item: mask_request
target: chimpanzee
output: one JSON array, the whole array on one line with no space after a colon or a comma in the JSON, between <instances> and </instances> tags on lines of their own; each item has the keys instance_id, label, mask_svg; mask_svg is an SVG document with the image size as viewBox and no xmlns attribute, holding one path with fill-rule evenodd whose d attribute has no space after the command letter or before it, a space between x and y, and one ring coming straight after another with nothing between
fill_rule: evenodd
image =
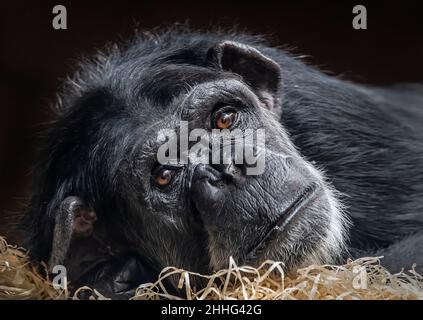
<instances>
[{"instance_id":1,"label":"chimpanzee","mask_svg":"<svg viewBox=\"0 0 423 320\"><path fill-rule=\"evenodd\" d=\"M152 34L139 35L127 42L110 46L94 57L83 61L73 76L64 82L56 107L57 118L46 133L35 175L33 194L25 216L25 225L28 231L27 246L33 259L48 261L50 266L65 264L69 277L75 284L88 284L113 297L128 297L140 283L153 280L164 266L175 266L205 274L226 266L231 255L238 264L256 265L267 259L283 261L287 271L312 263L339 263L350 257L369 255L384 255L383 263L393 272L417 262L417 270L422 271L423 259L423 87L415 84L382 88L356 84L324 73L284 50L269 46L262 37L233 32L196 32L184 29L172 28ZM246 175L246 165L232 160L224 164L191 162L183 164L165 164L157 162L157 151L163 143L158 132L165 129L181 130L181 120L188 124L188 129L265 130L265 149L255 151L265 153L265 171L258 175Z\"/></svg>"}]
</instances>

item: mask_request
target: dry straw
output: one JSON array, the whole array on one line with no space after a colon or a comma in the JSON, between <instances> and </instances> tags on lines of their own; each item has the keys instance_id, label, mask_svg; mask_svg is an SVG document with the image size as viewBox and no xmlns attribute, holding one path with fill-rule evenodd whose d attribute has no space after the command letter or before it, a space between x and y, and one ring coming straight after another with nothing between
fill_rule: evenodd
<instances>
[{"instance_id":1,"label":"dry straw","mask_svg":"<svg viewBox=\"0 0 423 320\"><path fill-rule=\"evenodd\" d=\"M8 245L5 239L0 236L0 299L62 299L67 297L68 291L56 290L50 281L39 273L36 268L29 263L28 258L24 250L15 246Z\"/></svg>"},{"instance_id":2,"label":"dry straw","mask_svg":"<svg viewBox=\"0 0 423 320\"><path fill-rule=\"evenodd\" d=\"M143 284L139 286L133 299L182 299L182 297L171 295L163 285L163 280L169 277L179 277L178 287L183 291L186 298L191 299L272 299L276 300L309 299L381 299L386 300L409 299L418 299L423 300L423 277L412 270L395 274L391 274L379 264L379 258L370 257L348 262L344 265L313 265L298 270L295 275L286 275L283 270L283 264L279 262L267 261L257 268L236 265L232 258L228 268L207 276L171 267L163 269L158 280L154 283ZM0 237L0 299L61 299L72 298L66 290L56 290L48 279L41 276L29 262L24 250L7 244L5 240ZM195 278L201 278L206 280L207 284L204 288L195 288L190 285L195 282ZM106 299L102 294L92 290L92 299Z\"/></svg>"}]
</instances>

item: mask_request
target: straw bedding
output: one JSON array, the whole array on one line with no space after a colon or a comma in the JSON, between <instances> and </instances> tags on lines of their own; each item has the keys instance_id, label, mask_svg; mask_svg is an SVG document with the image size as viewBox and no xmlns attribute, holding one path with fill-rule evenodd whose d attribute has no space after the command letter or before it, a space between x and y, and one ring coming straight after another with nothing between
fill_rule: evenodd
<instances>
[{"instance_id":1,"label":"straw bedding","mask_svg":"<svg viewBox=\"0 0 423 320\"><path fill-rule=\"evenodd\" d=\"M380 299L388 300L407 299L423 299L423 277L412 270L395 274L391 274L379 264L380 257L367 257L353 261L349 261L344 265L313 265L299 270L293 275L286 275L283 270L283 265L279 262L266 261L258 269L246 266L237 266L234 261L230 259L228 268L207 276L193 273L171 267L165 268L155 283L143 284L139 286L133 299L158 299L162 298L179 299L183 298L170 295L162 285L162 280L170 276L179 276L179 288L184 291L188 299L274 299L278 300L297 299ZM108 299L99 293L88 288L80 288L72 297L67 289L56 290L50 281L39 273L36 268L29 263L24 249L9 245L4 238L0 237L0 299L75 299L79 292L84 289L90 293L90 299ZM190 285L195 277L205 278L208 282L204 288L194 288Z\"/></svg>"}]
</instances>

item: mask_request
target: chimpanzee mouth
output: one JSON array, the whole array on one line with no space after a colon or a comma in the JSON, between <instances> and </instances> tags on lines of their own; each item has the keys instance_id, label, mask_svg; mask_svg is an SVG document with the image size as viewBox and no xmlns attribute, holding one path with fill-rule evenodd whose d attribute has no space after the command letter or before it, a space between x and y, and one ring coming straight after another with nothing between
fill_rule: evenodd
<instances>
[{"instance_id":1,"label":"chimpanzee mouth","mask_svg":"<svg viewBox=\"0 0 423 320\"><path fill-rule=\"evenodd\" d=\"M268 245L270 243L277 238L281 231L286 230L289 225L293 220L293 218L298 216L300 213L304 212L304 208L316 197L320 188L320 184L313 182L303 190L293 202L286 208L275 222L271 224L267 232L261 237L259 239L247 252L245 260L248 261L256 260L260 255L261 251L265 249Z\"/></svg>"}]
</instances>

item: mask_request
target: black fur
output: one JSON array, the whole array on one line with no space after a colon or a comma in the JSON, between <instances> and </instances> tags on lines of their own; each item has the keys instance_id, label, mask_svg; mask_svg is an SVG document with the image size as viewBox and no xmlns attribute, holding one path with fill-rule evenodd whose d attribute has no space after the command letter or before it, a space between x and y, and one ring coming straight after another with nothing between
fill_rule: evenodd
<instances>
[{"instance_id":1,"label":"black fur","mask_svg":"<svg viewBox=\"0 0 423 320\"><path fill-rule=\"evenodd\" d=\"M119 243L129 243L136 233L127 203L129 187L122 180L122 164L129 160L124 155L137 141L136 132L150 125L151 113L157 117L181 93L187 92L192 85L213 79L225 78L226 73L217 71L206 58L207 50L219 41L230 40L250 45L278 63L282 71L282 107L281 120L301 154L318 167L324 170L331 183L340 192L348 214L353 223L348 241L349 253L354 256L363 254L382 253L384 248L406 241L407 247L414 246L406 239L417 239L421 249L423 226L423 88L417 85L385 89L355 84L323 73L280 49L269 47L261 38L243 34L221 33L198 33L170 30L151 37L140 36L128 43L119 46L111 46L93 60L84 61L73 78L65 82L57 108L58 118L46 135L35 177L34 193L26 216L28 235L27 245L33 257L47 261L50 253L55 210L65 197L77 194L94 210ZM423 251L418 254L414 251L410 256L423 264ZM406 264L413 262L403 257L393 257Z\"/></svg>"}]
</instances>

